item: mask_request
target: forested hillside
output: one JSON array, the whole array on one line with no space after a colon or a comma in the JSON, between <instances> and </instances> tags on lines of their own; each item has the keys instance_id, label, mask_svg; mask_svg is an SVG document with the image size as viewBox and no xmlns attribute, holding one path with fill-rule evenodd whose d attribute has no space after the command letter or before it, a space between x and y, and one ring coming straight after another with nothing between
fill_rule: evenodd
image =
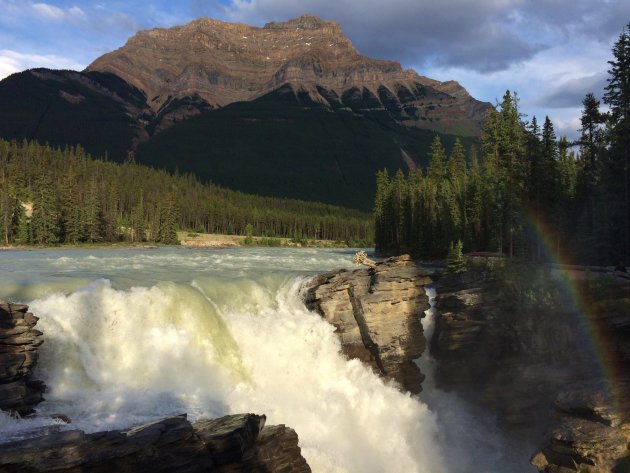
<instances>
[{"instance_id":1,"label":"forested hillside","mask_svg":"<svg viewBox=\"0 0 630 473\"><path fill-rule=\"evenodd\" d=\"M374 175L378 169L405 169L426 163L425 154L435 133L431 131L402 126L393 120L384 112L367 112L362 116L347 110L333 111L312 101L306 93L298 97L291 88L285 87L254 101L235 103L181 122L158 134L139 148L136 154L137 162L161 168L193 173L203 181L210 180L220 185L250 193L263 194L321 202L369 211L374 199ZM456 137L452 135L441 135L445 143L452 143ZM464 138L464 143L473 143L473 138ZM403 153L407 153L407 162Z\"/></svg>"},{"instance_id":2,"label":"forested hillside","mask_svg":"<svg viewBox=\"0 0 630 473\"><path fill-rule=\"evenodd\" d=\"M247 195L210 184L203 184L191 175L175 175L132 163L120 164L92 159L81 147L58 149L30 142L17 143L0 140L0 218L1 240L3 244L45 244L118 241L176 243L176 229L183 229L230 234L244 234L247 226L252 225L253 235L296 238L327 239L367 243L372 240L373 228L371 217L361 212L312 202Z\"/></svg>"},{"instance_id":3,"label":"forested hillside","mask_svg":"<svg viewBox=\"0 0 630 473\"><path fill-rule=\"evenodd\" d=\"M430 161L426 172L415 171L406 176L400 171L391 178L385 170L378 174L375 207L377 249L383 253L411 252L422 257L443 257L455 242L462 241L465 251L495 251L536 260L554 259L595 264L630 265L630 23L614 45L607 90L603 100L610 112L602 113L598 100L590 93L583 99L579 153L572 152L566 138L557 139L553 125L547 117L541 128L535 117L529 122L523 122L516 94L506 92L501 103L489 113L484 126L481 148L467 150L457 142L447 155L438 136L433 142L429 155ZM465 158L467 151L470 155L469 165Z\"/></svg>"}]
</instances>

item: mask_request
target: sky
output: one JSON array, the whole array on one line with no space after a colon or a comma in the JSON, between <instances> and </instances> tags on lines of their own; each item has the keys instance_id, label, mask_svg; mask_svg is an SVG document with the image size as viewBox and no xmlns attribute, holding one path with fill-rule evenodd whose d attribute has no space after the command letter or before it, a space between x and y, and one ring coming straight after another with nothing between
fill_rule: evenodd
<instances>
[{"instance_id":1,"label":"sky","mask_svg":"<svg viewBox=\"0 0 630 473\"><path fill-rule=\"evenodd\" d=\"M526 121L535 115L540 123L549 115L558 135L577 139L582 98L590 91L598 98L603 97L612 46L626 24L630 23L630 1L626 0L210 0L106 0L98 1L70 0L0 0L0 79L12 73L34 67L81 70L102 54L122 46L139 29L180 25L199 17L209 17L261 26L270 21L284 21L308 13L338 22L359 52L370 57L395 60L425 76L442 81L457 80L478 100L496 103L508 89L517 92Z\"/></svg>"}]
</instances>

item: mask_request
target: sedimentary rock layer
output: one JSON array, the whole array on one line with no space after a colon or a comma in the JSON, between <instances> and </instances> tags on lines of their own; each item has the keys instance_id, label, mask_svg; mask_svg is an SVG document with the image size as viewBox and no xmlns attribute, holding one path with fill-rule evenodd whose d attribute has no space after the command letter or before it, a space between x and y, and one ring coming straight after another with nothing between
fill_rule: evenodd
<instances>
[{"instance_id":1,"label":"sedimentary rock layer","mask_svg":"<svg viewBox=\"0 0 630 473\"><path fill-rule=\"evenodd\" d=\"M205 472L270 472L307 473L311 471L300 451L297 436L293 430L281 425L264 428L265 416L250 414L239 414L211 420L201 420L191 425L184 415L166 418L123 431L111 431L88 434L78 430L65 431L5 444L0 446L0 472L83 472L88 471L92 473L122 471L129 473L154 472L200 473Z\"/></svg>"},{"instance_id":2,"label":"sedimentary rock layer","mask_svg":"<svg viewBox=\"0 0 630 473\"><path fill-rule=\"evenodd\" d=\"M34 328L39 319L29 312L27 305L11 304L0 299L0 409L16 412L21 415L31 413L35 405L41 401L45 387L42 382L34 379L32 375L32 370L38 359L37 349L43 342L40 337L42 333Z\"/></svg>"},{"instance_id":3,"label":"sedimentary rock layer","mask_svg":"<svg viewBox=\"0 0 630 473\"><path fill-rule=\"evenodd\" d=\"M95 60L86 70L113 73L144 92L150 105L155 112L171 109L174 102L184 98L198 98L211 108L224 106L230 103L255 99L288 84L298 93L307 93L314 102L333 108L355 108L352 104L361 103L361 109L387 110L397 121L421 128L455 131L476 136L489 105L475 100L456 81L441 82L421 76L411 70L404 70L398 62L372 59L359 54L337 23L308 15L286 22L270 23L261 28L204 18L197 19L185 25L166 29L159 28L138 32L122 47Z\"/></svg>"},{"instance_id":4,"label":"sedimentary rock layer","mask_svg":"<svg viewBox=\"0 0 630 473\"><path fill-rule=\"evenodd\" d=\"M531 462L539 471L547 473L579 471L594 473L626 472L630 466L630 399L624 398L616 400L605 394L600 386L586 383L570 387L558 395L556 402L558 425L553 430L547 443L533 455ZM628 392L629 385L624 387L623 392Z\"/></svg>"},{"instance_id":5,"label":"sedimentary rock layer","mask_svg":"<svg viewBox=\"0 0 630 473\"><path fill-rule=\"evenodd\" d=\"M431 351L437 362L436 381L439 388L456 392L466 399L495 413L505 432L520 443L534 439L541 445L532 458L532 464L542 472L551 473L589 472L594 473L626 472L622 462L630 460L630 360L627 355L630 344L630 314L625 309L630 286L618 288L619 300L607 300L611 296L598 295L602 300L591 301L581 314L570 303L560 304L541 299L542 287L553 293L553 277L537 287L529 282L541 268L525 265L500 274L495 267L504 264L497 260L487 262L464 274L440 279L437 285L437 317ZM608 352L596 354L591 351L592 341L584 327L585 317L606 342ZM615 379L605 379L595 356L601 356L605 365L617 367Z\"/></svg>"},{"instance_id":6,"label":"sedimentary rock layer","mask_svg":"<svg viewBox=\"0 0 630 473\"><path fill-rule=\"evenodd\" d=\"M344 270L328 273L315 278L311 281L305 297L307 307L318 312L330 323L336 327L336 332L340 338L345 355L351 358L357 358L369 365L383 377L394 380L412 393L420 393L423 376L413 361L423 353L426 344L420 319L429 305L424 286L433 280L408 255L387 259L372 268L364 268L349 272Z\"/></svg>"}]
</instances>

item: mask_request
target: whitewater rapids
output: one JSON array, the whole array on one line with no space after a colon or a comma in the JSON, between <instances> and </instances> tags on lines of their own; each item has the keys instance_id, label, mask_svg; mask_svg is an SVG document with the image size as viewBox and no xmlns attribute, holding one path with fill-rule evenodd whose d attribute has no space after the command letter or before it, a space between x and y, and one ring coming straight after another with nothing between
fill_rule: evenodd
<instances>
[{"instance_id":1,"label":"whitewater rapids","mask_svg":"<svg viewBox=\"0 0 630 473\"><path fill-rule=\"evenodd\" d=\"M41 318L37 328L45 333L37 374L47 385L46 401L38 407L39 420L0 419L1 435L6 441L35 426L51 413L64 413L73 420L69 427L92 431L121 428L163 416L187 412L192 420L242 412L265 413L268 425L284 423L299 432L301 450L314 472L415 472L438 473L448 471L442 451L438 422L426 404L389 386L356 360L348 361L340 353L340 344L331 326L304 308L298 289L309 275L341 267L351 268L352 251L263 249L205 250L161 249L138 251L130 250L5 252L1 257L0 297L28 303L31 311Z\"/></svg>"}]
</instances>

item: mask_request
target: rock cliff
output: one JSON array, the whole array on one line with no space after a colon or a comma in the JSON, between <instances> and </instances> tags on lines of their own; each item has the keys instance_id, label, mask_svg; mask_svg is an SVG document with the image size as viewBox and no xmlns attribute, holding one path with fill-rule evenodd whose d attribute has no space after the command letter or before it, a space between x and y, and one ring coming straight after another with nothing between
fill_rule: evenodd
<instances>
[{"instance_id":1,"label":"rock cliff","mask_svg":"<svg viewBox=\"0 0 630 473\"><path fill-rule=\"evenodd\" d=\"M556 410L557 426L553 429L548 442L532 456L531 462L539 471L547 473L560 473L578 471L593 473L630 472L630 400L627 396L629 386L622 387L620 391L624 397L616 400L606 395L599 385L586 382L582 384L568 387L566 391L559 393L556 400Z\"/></svg>"},{"instance_id":2,"label":"rock cliff","mask_svg":"<svg viewBox=\"0 0 630 473\"><path fill-rule=\"evenodd\" d=\"M424 286L432 282L431 278L407 255L388 259L372 268L363 268L350 272L342 270L325 274L311 280L305 295L305 301L308 308L316 311L334 326L341 341L343 352L350 358L357 358L369 365L384 378L394 380L405 389L413 393L421 392L421 383L424 377L413 361L423 353L426 344L420 319L429 305Z\"/></svg>"},{"instance_id":3,"label":"rock cliff","mask_svg":"<svg viewBox=\"0 0 630 473\"><path fill-rule=\"evenodd\" d=\"M397 62L371 59L358 53L337 23L308 15L286 22L270 23L261 28L204 18L195 20L185 25L166 29L159 28L138 32L122 47L95 60L86 70L113 73L145 93L149 104L154 111L167 117L161 126L166 126L168 122L199 113L197 109L222 107L233 102L250 101L287 85L297 94L307 94L312 101L334 109L347 108L364 114L371 110L386 111L397 121L410 126L444 131L457 129L460 134L477 135L489 104L476 101L456 81L440 82L419 75L413 71L403 69Z\"/></svg>"},{"instance_id":4,"label":"rock cliff","mask_svg":"<svg viewBox=\"0 0 630 473\"><path fill-rule=\"evenodd\" d=\"M311 471L300 452L297 436L293 430L283 426L264 427L265 417L252 414L239 414L211 420L201 420L192 424L187 420L185 415L162 419L123 431L112 431L87 434L78 430L64 431L1 445L0 452L0 472L6 473L55 471L68 473L86 471L93 473L117 471L134 472L176 472L180 473L215 472L271 472L306 473Z\"/></svg>"},{"instance_id":5,"label":"rock cliff","mask_svg":"<svg viewBox=\"0 0 630 473\"><path fill-rule=\"evenodd\" d=\"M33 378L32 370L38 360L38 353L37 349L43 342L40 337L42 333L35 329L38 318L28 311L28 306L8 303L0 299L0 409L15 412L21 415L31 413L34 406L42 400L42 395L45 389L44 383Z\"/></svg>"},{"instance_id":6,"label":"rock cliff","mask_svg":"<svg viewBox=\"0 0 630 473\"><path fill-rule=\"evenodd\" d=\"M437 305L438 313L431 351L437 361L436 382L440 388L456 392L463 397L496 413L503 428L518 443L526 442L541 446L532 458L532 463L541 471L552 473L621 471L620 462L630 454L628 378L630 371L628 348L630 341L630 312L623 308L630 285L622 284L619 298L609 301L610 291L591 291L594 298L577 310L564 290L558 290L558 279L539 266L506 266L502 268L482 266L459 276L442 278L437 285ZM592 352L589 328L596 327L610 349L604 357L604 364L620 368L616 379L605 379L597 359L603 355ZM586 283L578 291L583 295L590 293ZM609 395L608 386L613 386L616 396Z\"/></svg>"}]
</instances>

